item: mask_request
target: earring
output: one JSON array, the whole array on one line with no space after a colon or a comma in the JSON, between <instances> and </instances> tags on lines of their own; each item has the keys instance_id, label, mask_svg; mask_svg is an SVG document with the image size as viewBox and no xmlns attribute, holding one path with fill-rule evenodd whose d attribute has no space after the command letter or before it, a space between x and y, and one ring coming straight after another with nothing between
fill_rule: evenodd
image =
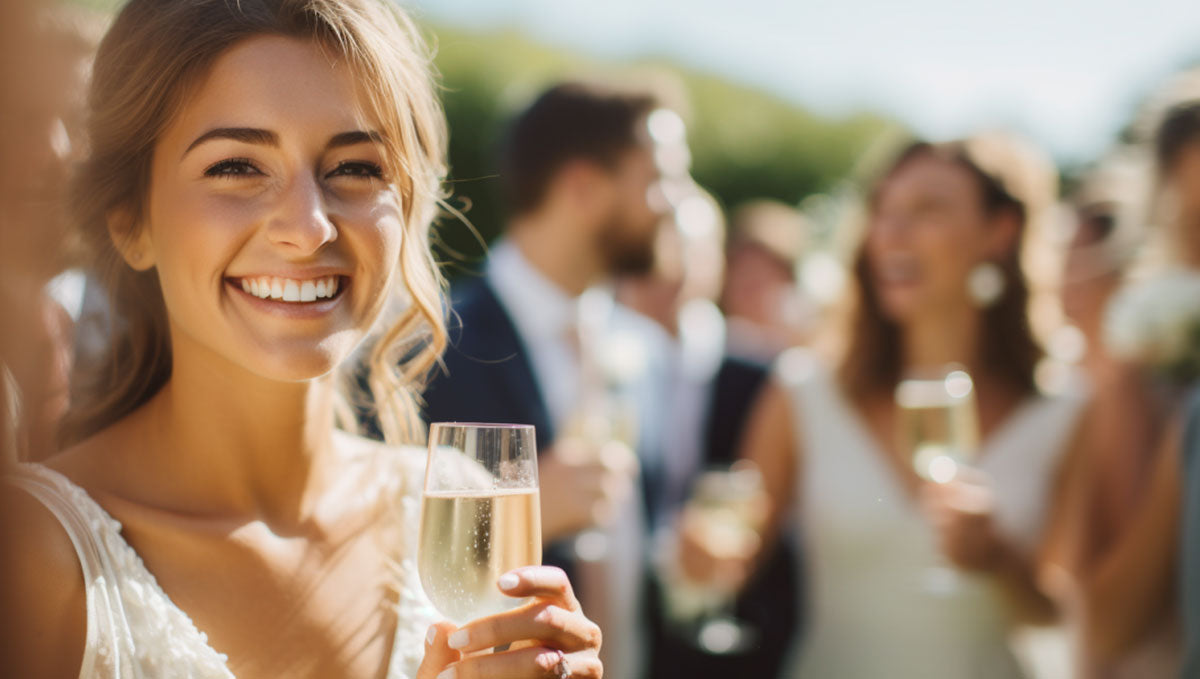
<instances>
[{"instance_id":1,"label":"earring","mask_svg":"<svg viewBox=\"0 0 1200 679\"><path fill-rule=\"evenodd\" d=\"M995 262L985 261L975 266L968 275L967 282L967 291L970 298L978 308L987 308L996 303L1004 294L1006 287L1005 276L1002 269Z\"/></svg>"}]
</instances>

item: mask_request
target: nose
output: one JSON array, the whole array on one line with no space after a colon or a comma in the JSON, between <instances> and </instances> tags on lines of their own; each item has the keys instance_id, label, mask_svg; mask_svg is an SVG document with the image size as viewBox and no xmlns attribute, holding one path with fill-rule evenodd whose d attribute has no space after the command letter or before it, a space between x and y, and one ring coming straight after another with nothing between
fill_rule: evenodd
<instances>
[{"instance_id":1,"label":"nose","mask_svg":"<svg viewBox=\"0 0 1200 679\"><path fill-rule=\"evenodd\" d=\"M881 214L876 217L871 229L874 239L886 244L902 244L909 232L910 222L903 215L889 214Z\"/></svg>"},{"instance_id":2,"label":"nose","mask_svg":"<svg viewBox=\"0 0 1200 679\"><path fill-rule=\"evenodd\" d=\"M276 208L269 219L266 229L268 240L273 244L289 250L292 254L303 256L314 254L324 246L337 239L337 229L327 212L325 201L320 187L315 178L297 178L281 195Z\"/></svg>"}]
</instances>

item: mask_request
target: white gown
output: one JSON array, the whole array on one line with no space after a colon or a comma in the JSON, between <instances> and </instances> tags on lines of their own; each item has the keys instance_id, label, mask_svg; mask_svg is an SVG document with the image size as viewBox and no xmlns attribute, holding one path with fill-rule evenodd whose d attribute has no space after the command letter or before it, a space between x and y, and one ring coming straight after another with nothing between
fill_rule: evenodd
<instances>
[{"instance_id":1,"label":"white gown","mask_svg":"<svg viewBox=\"0 0 1200 679\"><path fill-rule=\"evenodd\" d=\"M57 471L35 464L23 464L6 479L29 492L55 515L72 541L81 564L86 587L87 633L79 679L233 679L226 656L213 649L185 612L172 602L121 534L121 525L83 490ZM417 524L424 457L418 451L401 450L403 472L397 475L394 486L400 494L399 511L404 527L406 548L398 564L399 596L396 604L398 620L387 675L387 679L412 679L424 655L424 637L430 624L440 619L421 588L415 561Z\"/></svg>"},{"instance_id":2,"label":"white gown","mask_svg":"<svg viewBox=\"0 0 1200 679\"><path fill-rule=\"evenodd\" d=\"M1015 624L998 584L989 577L964 574L946 567L937 549L933 531L890 467L862 420L841 393L832 376L813 356L795 349L779 359L775 374L790 392L802 455L797 482L800 493L792 523L806 547L807 568L808 626L804 639L794 648L786 676L810 679L1008 679L1024 676L1008 641ZM1036 397L1023 404L985 444L979 465L994 484L996 527L1014 544L1032 554L1041 538L1054 482L1083 401L1082 396Z\"/></svg>"}]
</instances>

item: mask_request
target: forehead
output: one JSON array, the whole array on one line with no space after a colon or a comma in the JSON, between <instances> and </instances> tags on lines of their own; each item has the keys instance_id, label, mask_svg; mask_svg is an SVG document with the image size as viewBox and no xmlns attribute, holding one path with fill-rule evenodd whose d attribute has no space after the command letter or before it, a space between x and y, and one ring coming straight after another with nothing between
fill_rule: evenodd
<instances>
[{"instance_id":1,"label":"forehead","mask_svg":"<svg viewBox=\"0 0 1200 679\"><path fill-rule=\"evenodd\" d=\"M958 195L973 197L976 189L974 179L967 169L948 159L929 154L921 154L907 161L893 172L882 184L878 193L878 199L882 201L891 198L915 194L951 197Z\"/></svg>"},{"instance_id":2,"label":"forehead","mask_svg":"<svg viewBox=\"0 0 1200 679\"><path fill-rule=\"evenodd\" d=\"M1180 150L1174 169L1177 174L1186 174L1194 176L1200 172L1200 136L1198 138L1189 143Z\"/></svg>"},{"instance_id":3,"label":"forehead","mask_svg":"<svg viewBox=\"0 0 1200 679\"><path fill-rule=\"evenodd\" d=\"M190 95L164 137L179 136L187 139L215 127L250 127L273 130L285 136L290 129L307 131L328 130L334 133L361 128L363 116L360 91L350 69L340 60L310 41L278 36L261 36L240 42L217 58L207 75Z\"/></svg>"}]
</instances>

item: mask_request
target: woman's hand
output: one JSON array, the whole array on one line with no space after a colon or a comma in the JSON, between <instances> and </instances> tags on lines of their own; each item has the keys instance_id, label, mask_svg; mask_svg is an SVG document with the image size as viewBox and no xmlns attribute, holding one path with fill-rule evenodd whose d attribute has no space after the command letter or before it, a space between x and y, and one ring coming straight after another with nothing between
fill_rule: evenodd
<instances>
[{"instance_id":1,"label":"woman's hand","mask_svg":"<svg viewBox=\"0 0 1200 679\"><path fill-rule=\"evenodd\" d=\"M750 576L762 545L758 533L748 528L741 530L715 530L712 522L705 520L702 512L685 508L678 520L678 565L684 577L691 582L711 585L723 591L738 591Z\"/></svg>"},{"instance_id":2,"label":"woman's hand","mask_svg":"<svg viewBox=\"0 0 1200 679\"><path fill-rule=\"evenodd\" d=\"M981 478L957 479L944 483L930 483L923 489L922 503L940 539L941 551L953 565L965 571L982 572L995 572L1004 566L1009 554L1008 546L996 530L993 519L994 500L992 492L985 479Z\"/></svg>"},{"instance_id":3,"label":"woman's hand","mask_svg":"<svg viewBox=\"0 0 1200 679\"><path fill-rule=\"evenodd\" d=\"M475 620L457 629L446 621L432 626L429 631L425 658L418 672L417 679L480 679L493 677L543 679L601 679L603 673L599 655L602 631L583 614L569 581L561 569L543 566L533 566L514 570L501 577L498 584L505 594L518 598L531 597L532 601L514 610ZM491 653L490 649L511 644L508 650Z\"/></svg>"}]
</instances>

